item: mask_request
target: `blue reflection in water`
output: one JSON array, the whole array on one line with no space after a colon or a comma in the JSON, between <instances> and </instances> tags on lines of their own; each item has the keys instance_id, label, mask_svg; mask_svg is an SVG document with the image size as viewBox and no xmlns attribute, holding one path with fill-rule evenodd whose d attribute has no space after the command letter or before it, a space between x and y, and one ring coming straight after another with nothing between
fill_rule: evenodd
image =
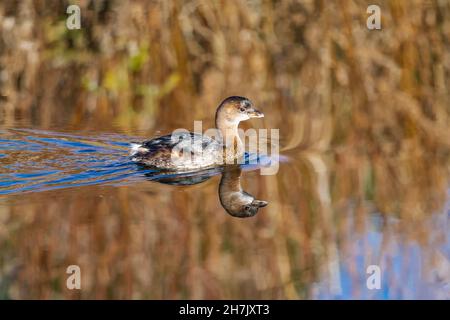
<instances>
[{"instance_id":1,"label":"blue reflection in water","mask_svg":"<svg viewBox=\"0 0 450 320\"><path fill-rule=\"evenodd\" d=\"M118 135L102 135L95 137L89 137L38 130L19 129L3 131L0 143L1 156L0 161L0 194L12 194L33 191L41 191L97 184L121 184L136 180L145 173L129 161L127 148L130 137ZM147 169L147 173L152 171Z\"/></svg>"}]
</instances>

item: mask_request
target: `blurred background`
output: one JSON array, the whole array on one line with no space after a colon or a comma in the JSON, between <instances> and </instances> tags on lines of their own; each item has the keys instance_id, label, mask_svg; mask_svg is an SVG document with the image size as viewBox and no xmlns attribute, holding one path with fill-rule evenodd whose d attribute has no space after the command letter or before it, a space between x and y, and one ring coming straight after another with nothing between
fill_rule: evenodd
<instances>
[{"instance_id":1,"label":"blurred background","mask_svg":"<svg viewBox=\"0 0 450 320\"><path fill-rule=\"evenodd\" d=\"M450 153L450 1L352 1L288 0L172 1L81 1L7 0L0 3L0 174L3 178L0 187L0 259L0 298L173 299L251 299L414 298L450 299L449 185ZM89 186L67 185L60 180L58 190L22 190L20 177L39 174L43 167L74 175L82 173L66 145L35 150L28 145L44 132L55 140L56 132L66 134L64 142L106 136L123 144L181 128L193 129L193 120L202 120L204 129L212 127L217 103L231 94L249 97L265 114L265 119L243 124L243 128L280 128L281 153L289 159L274 176L262 176L256 171L244 173L242 180L244 190L270 203L253 218L239 219L226 215L217 198L218 177L193 187L175 187L141 180L121 186L99 183ZM65 268L72 263L81 266L82 290L67 290ZM368 290L366 268L374 263L382 269L382 290ZM81 30L66 29L66 8L73 3L81 7ZM367 30L366 23L370 3L380 5L382 30ZM21 135L17 129L42 130ZM88 158L82 154L77 154L77 164ZM121 157L128 153L124 146Z\"/></svg>"}]
</instances>

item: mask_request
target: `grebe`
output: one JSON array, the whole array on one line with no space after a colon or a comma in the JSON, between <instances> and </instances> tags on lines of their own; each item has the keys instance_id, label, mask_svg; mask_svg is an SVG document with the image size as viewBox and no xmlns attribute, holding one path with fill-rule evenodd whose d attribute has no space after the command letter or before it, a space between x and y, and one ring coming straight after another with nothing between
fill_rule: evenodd
<instances>
[{"instance_id":1,"label":"grebe","mask_svg":"<svg viewBox=\"0 0 450 320\"><path fill-rule=\"evenodd\" d=\"M240 122L253 118L259 118L264 117L263 113L255 109L251 101L244 97L232 96L225 99L217 108L215 119L215 125L218 130L218 137L211 138L211 137L201 134L189 132L180 132L169 135L161 136L139 144L132 144L130 156L131 160L140 164L166 170L183 171L197 170L208 167L233 163L242 157L244 153L244 147L238 133L238 126Z\"/></svg>"}]
</instances>

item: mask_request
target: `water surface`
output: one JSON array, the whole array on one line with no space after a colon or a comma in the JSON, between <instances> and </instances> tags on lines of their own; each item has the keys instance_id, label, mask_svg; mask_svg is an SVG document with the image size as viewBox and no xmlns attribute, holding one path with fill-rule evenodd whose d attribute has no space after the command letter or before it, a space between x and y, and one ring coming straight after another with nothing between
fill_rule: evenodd
<instances>
[{"instance_id":1,"label":"water surface","mask_svg":"<svg viewBox=\"0 0 450 320\"><path fill-rule=\"evenodd\" d=\"M138 141L144 137L123 133L59 131L25 128L4 128L0 134L0 250L1 254L0 295L5 298L23 297L56 298L60 297L113 298L271 298L343 299L449 298L449 282L448 263L450 248L448 237L450 204L412 219L395 212L381 214L374 204L370 190L362 196L350 194L343 198L332 194L334 181L340 172L338 167L330 165L331 153L287 151L290 161L282 163L277 175L261 176L255 168L248 168L241 173L242 187L247 192L270 203L255 216L244 220L227 215L219 200L218 187L221 171L214 170L199 178L193 185L173 184L174 175L161 174L150 169L139 167L128 160L129 141ZM71 264L78 264L83 272L83 290L74 293L65 288L65 268ZM382 273L381 290L368 290L366 283L370 264L380 266Z\"/></svg>"}]
</instances>

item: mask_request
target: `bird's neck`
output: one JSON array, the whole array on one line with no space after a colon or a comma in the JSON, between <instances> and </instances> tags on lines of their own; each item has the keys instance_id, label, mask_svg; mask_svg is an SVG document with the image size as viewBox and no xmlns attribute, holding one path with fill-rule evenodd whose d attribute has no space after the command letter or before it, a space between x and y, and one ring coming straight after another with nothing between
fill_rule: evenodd
<instances>
[{"instance_id":1,"label":"bird's neck","mask_svg":"<svg viewBox=\"0 0 450 320\"><path fill-rule=\"evenodd\" d=\"M237 158L243 154L243 144L240 138L238 128L239 122L226 121L226 119L216 118L216 128L220 131L223 141L223 143L227 150L227 158L232 157Z\"/></svg>"},{"instance_id":2,"label":"bird's neck","mask_svg":"<svg viewBox=\"0 0 450 320\"><path fill-rule=\"evenodd\" d=\"M227 169L222 173L222 177L219 186L219 194L225 195L228 194L236 192L242 192L241 181L240 183L241 169L238 167L231 167L231 169Z\"/></svg>"}]
</instances>

